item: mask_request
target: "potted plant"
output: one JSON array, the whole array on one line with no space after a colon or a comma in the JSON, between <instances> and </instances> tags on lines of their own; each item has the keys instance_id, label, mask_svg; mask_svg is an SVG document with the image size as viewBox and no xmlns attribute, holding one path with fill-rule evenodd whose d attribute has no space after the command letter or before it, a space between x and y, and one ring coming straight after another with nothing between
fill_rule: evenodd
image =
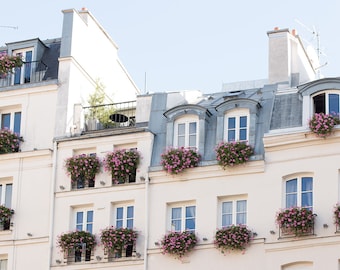
<instances>
[{"instance_id":1,"label":"potted plant","mask_svg":"<svg viewBox=\"0 0 340 270\"><path fill-rule=\"evenodd\" d=\"M310 130L318 136L321 137L325 138L326 136L330 135L335 125L339 124L339 118L333 115L322 113L315 113L311 119L309 121L309 126Z\"/></svg>"},{"instance_id":2,"label":"potted plant","mask_svg":"<svg viewBox=\"0 0 340 270\"><path fill-rule=\"evenodd\" d=\"M65 256L69 256L74 254L75 258L75 261L81 261L82 253L84 250L85 252L85 260L89 262L90 258L91 252L97 243L95 237L92 233L84 231L74 231L72 232L64 233L58 236L57 239L57 245L65 255Z\"/></svg>"},{"instance_id":3,"label":"potted plant","mask_svg":"<svg viewBox=\"0 0 340 270\"><path fill-rule=\"evenodd\" d=\"M10 227L10 220L13 214L14 214L14 210L3 205L0 205L0 225L2 226L3 230L8 230Z\"/></svg>"},{"instance_id":4,"label":"potted plant","mask_svg":"<svg viewBox=\"0 0 340 270\"><path fill-rule=\"evenodd\" d=\"M3 154L17 152L19 151L20 142L24 141L23 140L19 135L6 128L0 130L0 154Z\"/></svg>"},{"instance_id":5,"label":"potted plant","mask_svg":"<svg viewBox=\"0 0 340 270\"><path fill-rule=\"evenodd\" d=\"M135 149L131 149L127 150L123 149L121 150L116 150L107 154L103 161L105 170L111 172L112 178L113 183L116 184L121 183L125 183L129 178L129 182L135 182L136 170L140 160L140 153Z\"/></svg>"},{"instance_id":6,"label":"potted plant","mask_svg":"<svg viewBox=\"0 0 340 270\"><path fill-rule=\"evenodd\" d=\"M115 257L118 258L122 256L122 251L127 249L128 247L132 247L135 243L138 236L138 234L135 230L128 228L116 228L112 226L101 231L100 238L102 244L103 244L105 251L109 253L110 254L114 254ZM132 254L126 254L127 257L132 256Z\"/></svg>"},{"instance_id":7,"label":"potted plant","mask_svg":"<svg viewBox=\"0 0 340 270\"><path fill-rule=\"evenodd\" d=\"M11 73L15 67L21 67L23 63L22 58L20 55L15 56L11 56L6 53L2 52L0 52L0 76L2 77L7 75L5 74Z\"/></svg>"},{"instance_id":8,"label":"potted plant","mask_svg":"<svg viewBox=\"0 0 340 270\"><path fill-rule=\"evenodd\" d=\"M66 159L65 164L66 169L67 173L71 176L71 181L73 186L77 185L78 188L82 188L86 185L93 187L96 174L100 171L100 166L101 164L99 159L94 155L90 155L83 154L77 155Z\"/></svg>"},{"instance_id":9,"label":"potted plant","mask_svg":"<svg viewBox=\"0 0 340 270\"><path fill-rule=\"evenodd\" d=\"M314 227L315 215L311 209L298 207L293 207L289 208L283 209L277 213L276 218L276 223L280 228L281 232L285 235L290 235L301 236L307 234L312 234Z\"/></svg>"},{"instance_id":10,"label":"potted plant","mask_svg":"<svg viewBox=\"0 0 340 270\"><path fill-rule=\"evenodd\" d=\"M170 148L165 151L161 156L161 165L163 166L164 170L171 174L177 174L188 168L190 168L197 167L200 159L200 155L195 149L189 148L179 147L181 148Z\"/></svg>"},{"instance_id":11,"label":"potted plant","mask_svg":"<svg viewBox=\"0 0 340 270\"><path fill-rule=\"evenodd\" d=\"M172 255L176 258L180 258L187 254L189 252L195 247L198 241L196 236L193 232L185 231L183 232L171 232L165 235L162 240L161 243L161 249L163 254L168 254Z\"/></svg>"},{"instance_id":12,"label":"potted plant","mask_svg":"<svg viewBox=\"0 0 340 270\"><path fill-rule=\"evenodd\" d=\"M223 253L229 250L244 250L249 245L251 240L252 240L253 235L252 231L248 229L246 225L231 225L231 226L220 229L216 231L214 243L216 247L217 248Z\"/></svg>"},{"instance_id":13,"label":"potted plant","mask_svg":"<svg viewBox=\"0 0 340 270\"><path fill-rule=\"evenodd\" d=\"M252 147L246 143L244 142L234 141L230 141L232 142L223 142L219 143L215 149L217 160L219 165L221 165L224 169L228 166L232 166L240 164L242 164L248 161L250 156L253 155L254 151Z\"/></svg>"}]
</instances>

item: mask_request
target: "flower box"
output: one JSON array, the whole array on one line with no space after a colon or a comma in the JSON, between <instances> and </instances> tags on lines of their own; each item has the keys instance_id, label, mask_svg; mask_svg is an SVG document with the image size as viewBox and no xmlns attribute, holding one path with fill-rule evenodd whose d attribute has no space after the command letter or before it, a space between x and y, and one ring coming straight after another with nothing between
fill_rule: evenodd
<instances>
[{"instance_id":1,"label":"flower box","mask_svg":"<svg viewBox=\"0 0 340 270\"><path fill-rule=\"evenodd\" d=\"M309 121L309 126L310 130L318 136L323 138L331 134L335 125L339 124L339 118L333 115L321 113L315 113L311 119Z\"/></svg>"},{"instance_id":2,"label":"flower box","mask_svg":"<svg viewBox=\"0 0 340 270\"><path fill-rule=\"evenodd\" d=\"M181 258L184 256L193 249L196 245L198 241L196 236L193 232L185 231L183 232L171 232L165 235L162 240L161 243L161 249L163 254L168 254L173 256L176 258Z\"/></svg>"},{"instance_id":3,"label":"flower box","mask_svg":"<svg viewBox=\"0 0 340 270\"><path fill-rule=\"evenodd\" d=\"M3 205L0 205L0 226L1 230L8 230L10 229L11 221L10 221L13 214L14 214L14 210Z\"/></svg>"},{"instance_id":4,"label":"flower box","mask_svg":"<svg viewBox=\"0 0 340 270\"><path fill-rule=\"evenodd\" d=\"M200 155L195 149L180 147L182 148L171 148L165 151L161 156L161 166L162 164L164 170L171 174L177 174L188 168L190 168L197 167L200 159Z\"/></svg>"},{"instance_id":5,"label":"flower box","mask_svg":"<svg viewBox=\"0 0 340 270\"><path fill-rule=\"evenodd\" d=\"M18 152L20 144L23 140L19 135L6 128L0 130L0 154L4 154Z\"/></svg>"},{"instance_id":6,"label":"flower box","mask_svg":"<svg viewBox=\"0 0 340 270\"><path fill-rule=\"evenodd\" d=\"M252 147L245 142L233 141L231 142L223 142L219 143L215 149L217 161L219 165L223 167L224 169L228 166L229 167L247 162L249 160L250 156L254 154L254 151Z\"/></svg>"},{"instance_id":7,"label":"flower box","mask_svg":"<svg viewBox=\"0 0 340 270\"><path fill-rule=\"evenodd\" d=\"M136 175L137 167L140 161L140 154L137 150L133 149L128 150L124 149L120 150L116 150L107 154L103 162L105 170L111 172L112 178L112 184L120 184L128 182L136 182Z\"/></svg>"},{"instance_id":8,"label":"flower box","mask_svg":"<svg viewBox=\"0 0 340 270\"><path fill-rule=\"evenodd\" d=\"M253 237L253 235L252 231L247 228L247 226L243 225L231 225L231 226L224 228L220 229L216 231L214 243L217 249L219 249L223 254L227 251L234 250L244 250L250 243Z\"/></svg>"},{"instance_id":9,"label":"flower box","mask_svg":"<svg viewBox=\"0 0 340 270\"><path fill-rule=\"evenodd\" d=\"M11 56L5 53L0 53L0 77L2 77L6 76L6 74L13 72L13 69L17 67L21 67L23 63L22 58L20 55L15 56Z\"/></svg>"},{"instance_id":10,"label":"flower box","mask_svg":"<svg viewBox=\"0 0 340 270\"><path fill-rule=\"evenodd\" d=\"M276 216L276 222L280 229L280 236L298 236L296 237L302 236L309 235L314 233L314 223L316 214L314 214L312 210L307 208L295 207L284 209L278 212Z\"/></svg>"}]
</instances>

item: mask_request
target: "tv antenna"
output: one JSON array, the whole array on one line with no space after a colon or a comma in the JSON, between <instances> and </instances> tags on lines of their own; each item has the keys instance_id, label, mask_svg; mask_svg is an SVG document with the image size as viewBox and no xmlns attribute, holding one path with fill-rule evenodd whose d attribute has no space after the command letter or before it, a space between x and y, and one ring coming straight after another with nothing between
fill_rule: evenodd
<instances>
[{"instance_id":1,"label":"tv antenna","mask_svg":"<svg viewBox=\"0 0 340 270\"><path fill-rule=\"evenodd\" d=\"M18 26L12 26L4 25L0 25L1 28L8 28L16 30L18 29Z\"/></svg>"},{"instance_id":2,"label":"tv antenna","mask_svg":"<svg viewBox=\"0 0 340 270\"><path fill-rule=\"evenodd\" d=\"M312 40L316 40L316 45L312 46L316 51L318 63L319 66L314 68L316 71L317 69L318 76L320 79L320 68L321 68L327 65L329 63L325 62L324 64L320 64L321 57L322 55L326 57L327 57L326 54L321 50L320 33L316 29L314 25L312 29L308 27L297 19L294 20L298 23L309 32L312 33L313 37ZM311 44L312 43L304 39L307 43Z\"/></svg>"}]
</instances>

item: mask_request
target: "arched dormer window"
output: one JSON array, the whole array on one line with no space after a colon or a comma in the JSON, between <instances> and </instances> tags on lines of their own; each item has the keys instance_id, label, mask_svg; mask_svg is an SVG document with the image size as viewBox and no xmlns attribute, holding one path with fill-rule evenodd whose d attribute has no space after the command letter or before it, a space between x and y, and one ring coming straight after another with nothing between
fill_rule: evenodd
<instances>
[{"instance_id":1,"label":"arched dormer window","mask_svg":"<svg viewBox=\"0 0 340 270\"><path fill-rule=\"evenodd\" d=\"M204 156L205 135L206 123L211 116L211 112L207 109L201 106L197 105L189 104L177 106L165 112L164 115L167 119L166 140L166 147L196 147L202 156Z\"/></svg>"},{"instance_id":2,"label":"arched dormer window","mask_svg":"<svg viewBox=\"0 0 340 270\"><path fill-rule=\"evenodd\" d=\"M255 142L256 126L258 111L261 106L257 101L249 99L241 98L237 98L228 100L222 103L215 108L217 112L217 121L216 140L217 142L226 141L247 141L250 145L255 146Z\"/></svg>"},{"instance_id":3,"label":"arched dormer window","mask_svg":"<svg viewBox=\"0 0 340 270\"><path fill-rule=\"evenodd\" d=\"M313 103L313 113L322 113L335 115L339 115L340 109L339 110L340 100L340 91L338 90L330 90L321 92L315 93L312 97Z\"/></svg>"}]
</instances>

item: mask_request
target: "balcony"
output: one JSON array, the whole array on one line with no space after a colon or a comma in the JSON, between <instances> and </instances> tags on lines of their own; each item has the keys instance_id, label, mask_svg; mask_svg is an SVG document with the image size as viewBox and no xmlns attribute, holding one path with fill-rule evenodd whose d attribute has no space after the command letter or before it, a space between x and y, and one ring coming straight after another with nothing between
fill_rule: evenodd
<instances>
[{"instance_id":1,"label":"balcony","mask_svg":"<svg viewBox=\"0 0 340 270\"><path fill-rule=\"evenodd\" d=\"M46 64L45 64L41 61L34 61L30 62L24 62L22 66L17 68L14 68L13 73L4 74L0 76L0 87L6 87L15 85L40 82L44 80L45 74L48 68Z\"/></svg>"},{"instance_id":2,"label":"balcony","mask_svg":"<svg viewBox=\"0 0 340 270\"><path fill-rule=\"evenodd\" d=\"M83 114L85 118L85 132L116 128L133 127L135 126L136 101L127 101L127 102L99 105L93 106L83 107Z\"/></svg>"}]
</instances>

